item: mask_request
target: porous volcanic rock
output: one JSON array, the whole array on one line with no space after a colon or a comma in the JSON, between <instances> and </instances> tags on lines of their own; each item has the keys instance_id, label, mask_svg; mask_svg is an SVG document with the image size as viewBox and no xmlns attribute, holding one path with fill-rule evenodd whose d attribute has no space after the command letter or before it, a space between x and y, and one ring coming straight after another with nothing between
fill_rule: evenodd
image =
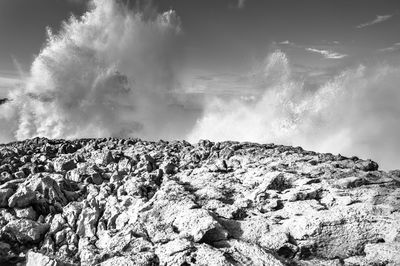
<instances>
[{"instance_id":1,"label":"porous volcanic rock","mask_svg":"<svg viewBox=\"0 0 400 266\"><path fill-rule=\"evenodd\" d=\"M400 171L381 172L372 160L306 151L301 148L270 144L201 141L193 145L184 141L163 141L153 142L136 139L82 139L70 141L37 138L29 140L0 145L0 265L11 265L227 265L400 265Z\"/></svg>"}]
</instances>

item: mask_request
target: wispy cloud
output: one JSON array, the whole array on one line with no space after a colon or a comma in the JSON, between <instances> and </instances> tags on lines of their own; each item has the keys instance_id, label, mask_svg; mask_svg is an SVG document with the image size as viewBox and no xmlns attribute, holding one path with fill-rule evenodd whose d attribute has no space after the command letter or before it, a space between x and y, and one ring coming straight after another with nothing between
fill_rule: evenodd
<instances>
[{"instance_id":1,"label":"wispy cloud","mask_svg":"<svg viewBox=\"0 0 400 266\"><path fill-rule=\"evenodd\" d=\"M68 0L66 1L74 4L80 4L88 2L87 0Z\"/></svg>"},{"instance_id":2,"label":"wispy cloud","mask_svg":"<svg viewBox=\"0 0 400 266\"><path fill-rule=\"evenodd\" d=\"M385 21L390 19L393 15L387 14L389 15L377 15L375 19L371 21L357 25L356 28L362 28L374 25L375 24L381 23Z\"/></svg>"},{"instance_id":3,"label":"wispy cloud","mask_svg":"<svg viewBox=\"0 0 400 266\"><path fill-rule=\"evenodd\" d=\"M17 78L15 78L4 76L0 76L0 89L2 89L8 87L13 86L18 83L22 81L21 80Z\"/></svg>"},{"instance_id":4,"label":"wispy cloud","mask_svg":"<svg viewBox=\"0 0 400 266\"><path fill-rule=\"evenodd\" d=\"M0 71L0 98L6 97L9 91L11 90L23 82L22 79L17 76L12 76L8 73L3 73L5 72Z\"/></svg>"},{"instance_id":5,"label":"wispy cloud","mask_svg":"<svg viewBox=\"0 0 400 266\"><path fill-rule=\"evenodd\" d=\"M279 42L279 44L286 45L288 45L293 44L288 40L283 41Z\"/></svg>"},{"instance_id":6,"label":"wispy cloud","mask_svg":"<svg viewBox=\"0 0 400 266\"><path fill-rule=\"evenodd\" d=\"M380 49L378 50L381 52L391 52L400 50L400 42L396 42L398 43L394 43L392 46Z\"/></svg>"},{"instance_id":7,"label":"wispy cloud","mask_svg":"<svg viewBox=\"0 0 400 266\"><path fill-rule=\"evenodd\" d=\"M342 54L332 51L319 49L311 48L306 48L307 51L320 54L324 56L325 58L330 59L341 59L347 56L346 54Z\"/></svg>"},{"instance_id":8,"label":"wispy cloud","mask_svg":"<svg viewBox=\"0 0 400 266\"><path fill-rule=\"evenodd\" d=\"M240 8L244 8L246 0L238 0L237 8L242 9Z\"/></svg>"}]
</instances>

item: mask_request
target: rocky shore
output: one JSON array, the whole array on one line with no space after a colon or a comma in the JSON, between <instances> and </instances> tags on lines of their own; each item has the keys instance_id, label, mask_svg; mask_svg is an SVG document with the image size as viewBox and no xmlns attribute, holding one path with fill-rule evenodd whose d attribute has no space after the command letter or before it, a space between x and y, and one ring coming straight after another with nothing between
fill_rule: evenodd
<instances>
[{"instance_id":1,"label":"rocky shore","mask_svg":"<svg viewBox=\"0 0 400 266\"><path fill-rule=\"evenodd\" d=\"M308 151L301 148L269 144L201 141L193 145L183 141L169 142L164 141L152 142L135 139L82 139L70 141L37 138L0 146L0 265L11 265L191 265L400 265L400 171L381 172L373 161Z\"/></svg>"}]
</instances>

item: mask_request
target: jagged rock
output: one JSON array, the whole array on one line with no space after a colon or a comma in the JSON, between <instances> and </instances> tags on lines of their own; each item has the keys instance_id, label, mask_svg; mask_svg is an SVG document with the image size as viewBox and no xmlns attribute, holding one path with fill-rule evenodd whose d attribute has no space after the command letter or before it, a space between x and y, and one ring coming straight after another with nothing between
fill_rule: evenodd
<instances>
[{"instance_id":1,"label":"jagged rock","mask_svg":"<svg viewBox=\"0 0 400 266\"><path fill-rule=\"evenodd\" d=\"M218 249L206 244L201 244L199 245L195 245L196 250L189 256L190 260L186 261L186 264L190 262L196 265L208 265L223 266L227 266L232 265L232 260L231 262L230 257L225 255L224 251Z\"/></svg>"},{"instance_id":2,"label":"jagged rock","mask_svg":"<svg viewBox=\"0 0 400 266\"><path fill-rule=\"evenodd\" d=\"M58 182L56 181L59 176L51 174L48 175L39 173L33 176L23 185L38 193L50 203L53 204L57 202L62 205L66 205L67 201L64 195L59 186Z\"/></svg>"},{"instance_id":3,"label":"jagged rock","mask_svg":"<svg viewBox=\"0 0 400 266\"><path fill-rule=\"evenodd\" d=\"M11 196L14 192L13 190L9 188L4 188L6 189L0 189L0 207L7 207L8 205L8 201Z\"/></svg>"},{"instance_id":4,"label":"jagged rock","mask_svg":"<svg viewBox=\"0 0 400 266\"><path fill-rule=\"evenodd\" d=\"M51 223L50 224L50 228L49 232L50 234L54 234L61 230L66 223L65 219L63 218L61 214L56 214L52 219Z\"/></svg>"},{"instance_id":5,"label":"jagged rock","mask_svg":"<svg viewBox=\"0 0 400 266\"><path fill-rule=\"evenodd\" d=\"M174 240L158 246L156 249L155 253L156 253L159 259L160 265L182 265L185 261L186 253L191 251L192 250L194 246L193 242L190 241L184 238L179 238Z\"/></svg>"},{"instance_id":6,"label":"jagged rock","mask_svg":"<svg viewBox=\"0 0 400 266\"><path fill-rule=\"evenodd\" d=\"M84 173L83 171L79 169L79 165L78 168L74 169L71 170L66 173L65 178L65 179L70 180L76 182L82 182L84 178Z\"/></svg>"},{"instance_id":7,"label":"jagged rock","mask_svg":"<svg viewBox=\"0 0 400 266\"><path fill-rule=\"evenodd\" d=\"M179 232L181 237L190 237L195 242L204 241L202 242L210 243L222 240L227 238L228 234L226 230L204 209L189 209L182 212L177 215L173 224Z\"/></svg>"},{"instance_id":8,"label":"jagged rock","mask_svg":"<svg viewBox=\"0 0 400 266\"><path fill-rule=\"evenodd\" d=\"M79 148L75 145L70 144L72 143L65 143L67 144L62 144L59 149L58 152L60 154L66 154L73 153Z\"/></svg>"},{"instance_id":9,"label":"jagged rock","mask_svg":"<svg viewBox=\"0 0 400 266\"><path fill-rule=\"evenodd\" d=\"M70 264L65 263L61 263L47 256L40 253L29 251L26 256L26 266L36 266L40 265L51 266L69 266Z\"/></svg>"},{"instance_id":10,"label":"jagged rock","mask_svg":"<svg viewBox=\"0 0 400 266\"><path fill-rule=\"evenodd\" d=\"M23 218L31 220L37 220L38 216L34 209L31 206L26 208L20 209L16 208L15 211L16 217L21 218Z\"/></svg>"},{"instance_id":11,"label":"jagged rock","mask_svg":"<svg viewBox=\"0 0 400 266\"><path fill-rule=\"evenodd\" d=\"M374 171L378 170L378 166L379 167L377 163L371 160L362 161L361 159L361 161L357 162L356 167L361 170L364 171Z\"/></svg>"},{"instance_id":12,"label":"jagged rock","mask_svg":"<svg viewBox=\"0 0 400 266\"><path fill-rule=\"evenodd\" d=\"M185 141L157 142L136 140L102 139L85 139L69 141L36 139L1 145L0 156L0 264L26 263L30 265L308 265L400 265L399 245L400 241L400 170L394 170L387 173L379 170L375 162L352 157L306 151L301 148L270 144L201 141L193 146Z\"/></svg>"},{"instance_id":13,"label":"jagged rock","mask_svg":"<svg viewBox=\"0 0 400 266\"><path fill-rule=\"evenodd\" d=\"M298 242L299 246L305 247L313 250L313 254L326 258L345 257L359 255L363 252L362 247L368 243L373 243L381 239L388 239L389 235L396 231L395 227L400 223L391 219L385 220L381 220L375 212L380 210L371 209L367 206L361 204L357 204L346 207L334 208L330 210L315 211L285 222L292 237Z\"/></svg>"},{"instance_id":14,"label":"jagged rock","mask_svg":"<svg viewBox=\"0 0 400 266\"><path fill-rule=\"evenodd\" d=\"M277 258L272 254L258 245L246 242L238 241L234 239L231 240L223 241L216 243L216 246L223 250L225 252L224 255L229 258L230 265L262 265L281 266L285 265L282 261Z\"/></svg>"},{"instance_id":15,"label":"jagged rock","mask_svg":"<svg viewBox=\"0 0 400 266\"><path fill-rule=\"evenodd\" d=\"M19 171L14 174L15 178L20 179L21 178L25 178L26 175L25 175L24 171Z\"/></svg>"},{"instance_id":16,"label":"jagged rock","mask_svg":"<svg viewBox=\"0 0 400 266\"><path fill-rule=\"evenodd\" d=\"M36 192L32 191L29 187L21 186L20 187L16 192L16 193L12 195L9 199L8 204L10 208L14 208L15 207L20 208L24 208L32 204L32 203L36 198Z\"/></svg>"},{"instance_id":17,"label":"jagged rock","mask_svg":"<svg viewBox=\"0 0 400 266\"><path fill-rule=\"evenodd\" d=\"M366 244L364 250L366 254L366 258L371 262L375 263L376 265L381 264L387 263L389 265L400 265L400 243L372 243L370 244Z\"/></svg>"},{"instance_id":18,"label":"jagged rock","mask_svg":"<svg viewBox=\"0 0 400 266\"><path fill-rule=\"evenodd\" d=\"M136 164L137 162L129 158L124 158L120 160L119 159L118 166L118 170L121 171L126 171L127 173L131 172L133 168Z\"/></svg>"},{"instance_id":19,"label":"jagged rock","mask_svg":"<svg viewBox=\"0 0 400 266\"><path fill-rule=\"evenodd\" d=\"M83 208L81 212L77 221L77 234L81 237L89 237L87 238L94 237L96 234L96 228L97 222L99 218L100 212L99 208L96 206L92 207L86 206L87 207Z\"/></svg>"},{"instance_id":20,"label":"jagged rock","mask_svg":"<svg viewBox=\"0 0 400 266\"><path fill-rule=\"evenodd\" d=\"M4 226L5 225L11 221L15 220L15 216L10 212L10 210L0 208L0 226Z\"/></svg>"},{"instance_id":21,"label":"jagged rock","mask_svg":"<svg viewBox=\"0 0 400 266\"><path fill-rule=\"evenodd\" d=\"M93 183L91 184L101 185L103 181L103 179L99 173L94 173L90 175L88 179L88 182Z\"/></svg>"},{"instance_id":22,"label":"jagged rock","mask_svg":"<svg viewBox=\"0 0 400 266\"><path fill-rule=\"evenodd\" d=\"M7 257L8 256L10 251L11 251L11 246L8 244L4 242L0 242L0 258L3 258ZM3 261L0 259L0 263L1 262Z\"/></svg>"},{"instance_id":23,"label":"jagged rock","mask_svg":"<svg viewBox=\"0 0 400 266\"><path fill-rule=\"evenodd\" d=\"M72 202L63 208L63 216L66 220L69 225L69 226L74 228L76 225L77 219L83 208L83 204L78 202Z\"/></svg>"},{"instance_id":24,"label":"jagged rock","mask_svg":"<svg viewBox=\"0 0 400 266\"><path fill-rule=\"evenodd\" d=\"M71 170L66 173L65 178L65 179L70 180L76 182L80 182L87 181L92 183L101 184L102 182L101 171L98 166L92 164L86 163L78 163L76 168Z\"/></svg>"},{"instance_id":25,"label":"jagged rock","mask_svg":"<svg viewBox=\"0 0 400 266\"><path fill-rule=\"evenodd\" d=\"M105 166L113 162L114 160L113 156L111 152L112 151L100 151L96 153L92 154L94 162L97 165L101 165Z\"/></svg>"},{"instance_id":26,"label":"jagged rock","mask_svg":"<svg viewBox=\"0 0 400 266\"><path fill-rule=\"evenodd\" d=\"M17 241L22 244L29 243L36 243L40 241L49 228L49 225L36 222L31 220L23 219L12 221L5 226L0 231L2 238L6 238L15 241Z\"/></svg>"},{"instance_id":27,"label":"jagged rock","mask_svg":"<svg viewBox=\"0 0 400 266\"><path fill-rule=\"evenodd\" d=\"M65 156L55 159L54 164L54 169L56 172L60 172L67 171L74 169L76 166L76 164L74 160L68 157Z\"/></svg>"},{"instance_id":28,"label":"jagged rock","mask_svg":"<svg viewBox=\"0 0 400 266\"><path fill-rule=\"evenodd\" d=\"M177 171L177 167L174 163L170 161L167 161L163 163L160 167L162 169L163 173L165 173L169 175L175 174Z\"/></svg>"},{"instance_id":29,"label":"jagged rock","mask_svg":"<svg viewBox=\"0 0 400 266\"><path fill-rule=\"evenodd\" d=\"M2 184L9 181L13 179L12 175L8 172L4 171L5 172L1 172L0 175L0 184Z\"/></svg>"},{"instance_id":30,"label":"jagged rock","mask_svg":"<svg viewBox=\"0 0 400 266\"><path fill-rule=\"evenodd\" d=\"M126 266L131 265L137 265L137 263L132 259L128 257L115 256L115 257L109 259L105 261L100 264L102 266L109 266L122 265Z\"/></svg>"}]
</instances>

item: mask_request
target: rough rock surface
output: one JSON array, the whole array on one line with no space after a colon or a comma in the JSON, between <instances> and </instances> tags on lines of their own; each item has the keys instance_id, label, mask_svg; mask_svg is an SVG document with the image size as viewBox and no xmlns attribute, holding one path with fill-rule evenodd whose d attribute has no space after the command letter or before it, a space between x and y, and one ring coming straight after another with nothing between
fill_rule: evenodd
<instances>
[{"instance_id":1,"label":"rough rock surface","mask_svg":"<svg viewBox=\"0 0 400 266\"><path fill-rule=\"evenodd\" d=\"M374 161L306 151L301 148L270 144L262 145L251 143L199 141L195 146L183 141L169 142L151 142L134 139L83 139L70 141L37 138L0 146L0 264L55 265L294 265L400 265L400 171L381 172Z\"/></svg>"}]
</instances>

